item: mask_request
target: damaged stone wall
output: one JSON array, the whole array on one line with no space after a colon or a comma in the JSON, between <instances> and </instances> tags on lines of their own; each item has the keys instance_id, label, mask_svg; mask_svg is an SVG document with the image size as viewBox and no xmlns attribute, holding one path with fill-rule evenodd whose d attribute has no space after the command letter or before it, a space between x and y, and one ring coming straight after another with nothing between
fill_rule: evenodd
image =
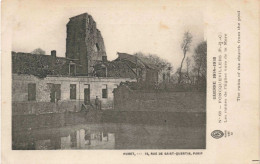
<instances>
[{"instance_id":1,"label":"damaged stone wall","mask_svg":"<svg viewBox=\"0 0 260 164\"><path fill-rule=\"evenodd\" d=\"M114 90L114 109L122 111L149 111L172 112L206 112L206 92L180 92L158 91L133 90L127 86L121 85Z\"/></svg>"},{"instance_id":2,"label":"damaged stone wall","mask_svg":"<svg viewBox=\"0 0 260 164\"><path fill-rule=\"evenodd\" d=\"M21 114L44 113L48 113L70 111L79 111L81 106L84 102L84 89L90 87L90 101L94 106L96 97L97 95L102 105L102 109L109 109L113 108L113 101L114 97L113 95L113 91L121 82L130 81L134 81L133 79L123 78L109 78L87 77L69 77L65 76L63 77L53 76L49 76L45 78L37 78L36 76L28 75L24 75L12 74L12 105L13 114ZM51 92L50 84L60 84L61 92L60 100L56 103L50 102L51 100L50 94ZM36 100L32 101L28 101L28 83L32 83L36 84ZM70 84L76 84L76 99L70 99ZM102 98L102 88L103 90L105 85L107 89L107 98Z\"/></svg>"},{"instance_id":3,"label":"damaged stone wall","mask_svg":"<svg viewBox=\"0 0 260 164\"><path fill-rule=\"evenodd\" d=\"M77 74L88 75L92 75L93 71L93 66L95 65L96 61L100 61L102 60L102 56L106 56L105 46L104 43L103 38L100 31L97 29L96 24L91 15L90 15L86 13L70 18L70 20L67 24L67 28L66 49L66 57L69 58L74 59L78 59L81 66L77 68Z\"/></svg>"}]
</instances>

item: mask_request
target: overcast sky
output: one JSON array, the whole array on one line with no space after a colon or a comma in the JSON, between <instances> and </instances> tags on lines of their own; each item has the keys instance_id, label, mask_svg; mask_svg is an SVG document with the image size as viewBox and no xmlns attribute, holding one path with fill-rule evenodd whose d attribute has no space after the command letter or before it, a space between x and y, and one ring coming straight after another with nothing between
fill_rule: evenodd
<instances>
[{"instance_id":1,"label":"overcast sky","mask_svg":"<svg viewBox=\"0 0 260 164\"><path fill-rule=\"evenodd\" d=\"M153 3L146 1L137 4L138 1L124 1L124 3L120 3L116 0L107 2L103 1L93 2L95 1L68 1L64 0L52 1L47 0L43 1L20 0L15 3L16 8L14 13L13 24L12 51L21 52L30 52L37 48L42 48L49 55L51 50L57 50L57 56L65 57L66 45L66 25L71 17L87 12L91 15L97 23L97 27L101 32L104 39L107 54L109 61L117 57L116 52L124 52L132 54L136 52L141 52L155 54L167 60L173 64L175 71L180 64L183 55L180 47L184 31L189 31L193 34L193 39L191 51L188 56L192 55L194 47L200 42L204 40L203 4L179 3L182 1L176 2L172 1L171 3L154 1Z\"/></svg>"}]
</instances>

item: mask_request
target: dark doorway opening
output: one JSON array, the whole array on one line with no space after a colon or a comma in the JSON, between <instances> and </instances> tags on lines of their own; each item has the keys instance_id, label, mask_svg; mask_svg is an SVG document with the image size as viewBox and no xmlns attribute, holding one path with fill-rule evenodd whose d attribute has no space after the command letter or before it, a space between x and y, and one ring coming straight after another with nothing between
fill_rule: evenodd
<instances>
[{"instance_id":1,"label":"dark doorway opening","mask_svg":"<svg viewBox=\"0 0 260 164\"><path fill-rule=\"evenodd\" d=\"M61 84L49 84L51 89L49 90L51 90L50 95L50 102L58 102L61 98Z\"/></svg>"},{"instance_id":2,"label":"dark doorway opening","mask_svg":"<svg viewBox=\"0 0 260 164\"><path fill-rule=\"evenodd\" d=\"M28 101L35 101L36 99L36 84L34 83L29 83L28 86Z\"/></svg>"},{"instance_id":3,"label":"dark doorway opening","mask_svg":"<svg viewBox=\"0 0 260 164\"><path fill-rule=\"evenodd\" d=\"M87 88L84 88L84 103L85 105L90 104L90 87L89 84Z\"/></svg>"},{"instance_id":4,"label":"dark doorway opening","mask_svg":"<svg viewBox=\"0 0 260 164\"><path fill-rule=\"evenodd\" d=\"M76 84L70 84L70 98L71 100L75 100L76 98Z\"/></svg>"}]
</instances>

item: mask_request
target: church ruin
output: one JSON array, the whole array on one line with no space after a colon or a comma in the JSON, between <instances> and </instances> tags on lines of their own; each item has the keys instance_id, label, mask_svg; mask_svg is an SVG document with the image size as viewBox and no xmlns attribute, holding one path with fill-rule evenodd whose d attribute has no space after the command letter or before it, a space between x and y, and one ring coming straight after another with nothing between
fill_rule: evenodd
<instances>
[{"instance_id":1,"label":"church ruin","mask_svg":"<svg viewBox=\"0 0 260 164\"><path fill-rule=\"evenodd\" d=\"M91 15L86 13L70 18L70 20L67 24L67 28L66 49L66 57L73 60L70 65L70 72L76 72L77 75L92 75L94 65L99 61L106 60L107 59L103 38L100 31L97 29L96 24Z\"/></svg>"}]
</instances>

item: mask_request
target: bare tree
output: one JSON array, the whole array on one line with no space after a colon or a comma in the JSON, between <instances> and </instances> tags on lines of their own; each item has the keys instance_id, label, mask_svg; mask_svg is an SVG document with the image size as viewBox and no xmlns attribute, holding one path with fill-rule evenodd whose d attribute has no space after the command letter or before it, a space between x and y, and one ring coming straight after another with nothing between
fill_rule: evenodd
<instances>
[{"instance_id":1,"label":"bare tree","mask_svg":"<svg viewBox=\"0 0 260 164\"><path fill-rule=\"evenodd\" d=\"M191 60L188 56L186 59L186 73L189 80L191 83L190 72L189 74L190 70Z\"/></svg>"},{"instance_id":2,"label":"bare tree","mask_svg":"<svg viewBox=\"0 0 260 164\"><path fill-rule=\"evenodd\" d=\"M184 34L183 41L181 45L181 48L183 52L183 57L180 68L179 72L179 76L178 83L181 83L182 77L182 68L184 60L186 56L186 54L190 49L191 44L192 40L192 36L190 32L185 32Z\"/></svg>"},{"instance_id":3,"label":"bare tree","mask_svg":"<svg viewBox=\"0 0 260 164\"><path fill-rule=\"evenodd\" d=\"M38 48L36 49L31 52L32 54L45 55L46 54L45 51L40 48Z\"/></svg>"},{"instance_id":4,"label":"bare tree","mask_svg":"<svg viewBox=\"0 0 260 164\"><path fill-rule=\"evenodd\" d=\"M191 60L188 56L186 59L186 64L187 74L189 74L189 71L191 70L189 70L191 62Z\"/></svg>"},{"instance_id":5,"label":"bare tree","mask_svg":"<svg viewBox=\"0 0 260 164\"><path fill-rule=\"evenodd\" d=\"M204 41L200 43L199 43L197 47L195 49L195 54L193 55L194 61L194 69L197 73L197 78L198 84L201 83L203 83L203 85L206 81L206 75L207 59L207 43L208 42Z\"/></svg>"}]
</instances>

